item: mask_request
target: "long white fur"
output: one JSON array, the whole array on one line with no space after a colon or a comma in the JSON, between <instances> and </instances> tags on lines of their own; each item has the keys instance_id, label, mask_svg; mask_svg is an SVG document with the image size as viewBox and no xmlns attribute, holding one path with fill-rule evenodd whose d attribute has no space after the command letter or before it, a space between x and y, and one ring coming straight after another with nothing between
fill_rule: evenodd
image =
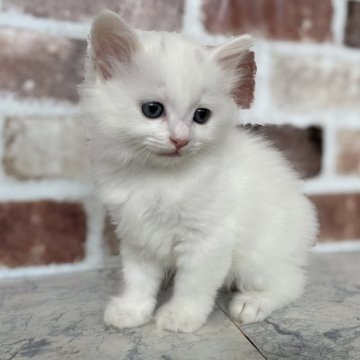
<instances>
[{"instance_id":1,"label":"long white fur","mask_svg":"<svg viewBox=\"0 0 360 360\"><path fill-rule=\"evenodd\" d=\"M231 316L240 322L248 323L264 319L273 311L296 299L303 289L308 250L316 238L317 222L313 207L302 193L302 183L280 153L267 142L236 127L238 110L230 94L238 76L233 70L245 50L244 41L233 41L220 49L210 50L194 44L179 34L162 32L145 34L141 39L115 15L107 13L96 20L91 37L97 37L97 26L111 15L115 25L119 22L119 38L134 39L142 45L137 51L123 43L123 50L132 53L123 60L101 54L101 61L107 61L105 78L96 66L98 42L90 40L90 55L94 56L86 81L81 90L83 116L89 142L89 148L97 191L117 227L117 234L121 239L121 252L124 283L120 295L111 300L105 312L106 323L120 328L138 326L151 320L156 304L156 296L166 269L176 269L174 292L171 300L157 310L155 317L158 326L171 331L192 332L203 326L213 307L217 291L223 285L236 284L238 290L230 305ZM179 124L188 128L189 142L178 157L159 157L158 153L174 151L174 146L169 139ZM161 119L151 120L143 116L140 105L145 101L161 101L167 113ZM195 124L192 119L195 108L207 107L213 112L209 122L203 125Z\"/></svg>"}]
</instances>

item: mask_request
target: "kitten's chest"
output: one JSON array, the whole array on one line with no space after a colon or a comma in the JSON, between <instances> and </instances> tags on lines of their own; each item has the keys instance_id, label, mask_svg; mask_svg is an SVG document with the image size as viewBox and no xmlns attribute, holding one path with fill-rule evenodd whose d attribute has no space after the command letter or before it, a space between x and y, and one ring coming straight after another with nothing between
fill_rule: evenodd
<instances>
[{"instance_id":1,"label":"kitten's chest","mask_svg":"<svg viewBox=\"0 0 360 360\"><path fill-rule=\"evenodd\" d=\"M127 200L123 203L119 215L119 229L123 234L123 238L140 247L161 257L169 257L177 243L184 236L189 225L187 220L184 215L187 207L187 201L180 196L179 189L162 186L149 187L143 186L136 189L129 189Z\"/></svg>"}]
</instances>

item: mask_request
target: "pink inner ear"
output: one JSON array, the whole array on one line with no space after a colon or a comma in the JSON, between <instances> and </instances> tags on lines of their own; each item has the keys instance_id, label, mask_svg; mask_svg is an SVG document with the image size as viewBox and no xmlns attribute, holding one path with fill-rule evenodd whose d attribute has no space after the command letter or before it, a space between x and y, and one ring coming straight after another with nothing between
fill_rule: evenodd
<instances>
[{"instance_id":1,"label":"pink inner ear","mask_svg":"<svg viewBox=\"0 0 360 360\"><path fill-rule=\"evenodd\" d=\"M236 68L241 72L241 77L242 79L239 85L234 91L234 99L237 105L245 109L250 108L253 101L254 101L255 83L255 78L257 69L255 60L255 56L253 51L247 51L243 56L242 60ZM207 48L212 48L212 46L207 46Z\"/></svg>"},{"instance_id":2,"label":"pink inner ear","mask_svg":"<svg viewBox=\"0 0 360 360\"><path fill-rule=\"evenodd\" d=\"M254 99L255 83L255 77L257 68L256 65L254 53L253 51L247 51L243 56L242 62L238 65L237 69L241 72L242 76L242 80L239 85L234 91L234 99L237 105L241 106L243 108L250 108L251 105Z\"/></svg>"},{"instance_id":3,"label":"pink inner ear","mask_svg":"<svg viewBox=\"0 0 360 360\"><path fill-rule=\"evenodd\" d=\"M106 64L99 60L97 64L98 68L102 74L102 75L105 80L109 80L111 77L111 70Z\"/></svg>"}]
</instances>

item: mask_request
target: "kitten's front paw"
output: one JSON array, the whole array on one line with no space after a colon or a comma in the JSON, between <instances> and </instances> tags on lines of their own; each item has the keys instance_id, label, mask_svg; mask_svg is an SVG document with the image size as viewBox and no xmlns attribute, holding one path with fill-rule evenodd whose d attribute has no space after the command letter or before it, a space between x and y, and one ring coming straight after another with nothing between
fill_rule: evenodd
<instances>
[{"instance_id":1,"label":"kitten's front paw","mask_svg":"<svg viewBox=\"0 0 360 360\"><path fill-rule=\"evenodd\" d=\"M207 317L202 314L197 313L197 314L187 310L186 308L175 305L175 304L170 303L164 305L157 311L156 318L156 323L159 328L170 331L175 332L190 333L195 331L202 327L205 323Z\"/></svg>"},{"instance_id":2,"label":"kitten's front paw","mask_svg":"<svg viewBox=\"0 0 360 360\"><path fill-rule=\"evenodd\" d=\"M151 300L139 302L138 300L119 297L113 297L110 301L105 310L104 316L104 320L106 324L119 328L125 328L136 327L146 323L150 321L151 317L154 307L154 301Z\"/></svg>"},{"instance_id":3,"label":"kitten's front paw","mask_svg":"<svg viewBox=\"0 0 360 360\"><path fill-rule=\"evenodd\" d=\"M276 299L264 292L250 292L248 293L243 293L237 294L231 302L229 308L231 317L236 320L244 324L258 322L256 321L261 321L268 317L275 308L277 308L276 303Z\"/></svg>"}]
</instances>

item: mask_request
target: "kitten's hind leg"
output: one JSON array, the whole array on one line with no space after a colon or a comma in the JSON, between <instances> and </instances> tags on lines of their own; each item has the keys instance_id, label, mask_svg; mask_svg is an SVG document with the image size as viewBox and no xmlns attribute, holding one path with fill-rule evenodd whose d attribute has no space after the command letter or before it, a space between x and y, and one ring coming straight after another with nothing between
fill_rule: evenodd
<instances>
[{"instance_id":1,"label":"kitten's hind leg","mask_svg":"<svg viewBox=\"0 0 360 360\"><path fill-rule=\"evenodd\" d=\"M252 288L251 284L241 284L242 291L235 294L229 306L230 314L233 319L245 324L264 320L266 318L274 311L279 309L297 298L302 292L304 281L304 275L301 269L294 269L295 271L279 274L277 279L268 279L266 274L261 282L265 285L261 288Z\"/></svg>"},{"instance_id":2,"label":"kitten's hind leg","mask_svg":"<svg viewBox=\"0 0 360 360\"><path fill-rule=\"evenodd\" d=\"M251 323L264 320L268 316L275 310L283 305L276 301L276 300L271 292L259 291L255 291L253 292L237 293L232 300L229 308L231 317L236 320L244 324Z\"/></svg>"},{"instance_id":3,"label":"kitten's hind leg","mask_svg":"<svg viewBox=\"0 0 360 360\"><path fill-rule=\"evenodd\" d=\"M137 254L124 246L122 246L123 270L123 276L124 286L120 295L112 298L106 308L104 315L105 324L114 326L118 328L126 328L139 326L147 322L151 319L156 303L156 296L160 286L163 275L163 268L156 262Z\"/></svg>"}]
</instances>

